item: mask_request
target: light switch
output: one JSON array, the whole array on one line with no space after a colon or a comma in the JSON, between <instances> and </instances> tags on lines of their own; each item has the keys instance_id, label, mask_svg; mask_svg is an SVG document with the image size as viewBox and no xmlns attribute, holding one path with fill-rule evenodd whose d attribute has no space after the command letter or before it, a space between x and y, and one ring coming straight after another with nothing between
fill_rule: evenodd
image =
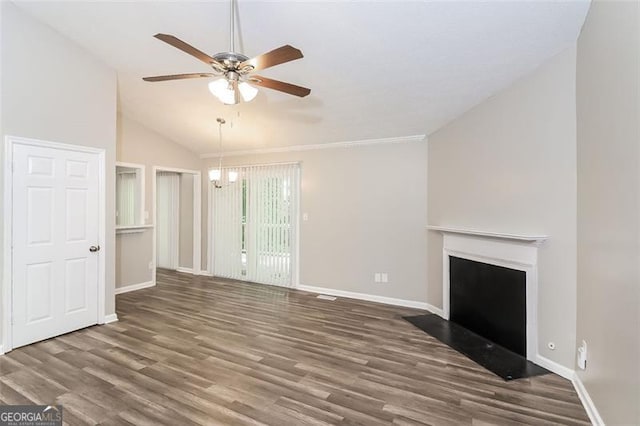
<instances>
[{"instance_id":1,"label":"light switch","mask_svg":"<svg viewBox=\"0 0 640 426\"><path fill-rule=\"evenodd\" d=\"M379 273L375 273L374 276L374 282L381 282L381 274Z\"/></svg>"},{"instance_id":2,"label":"light switch","mask_svg":"<svg viewBox=\"0 0 640 426\"><path fill-rule=\"evenodd\" d=\"M387 283L388 281L388 274L386 273L381 273L381 282L383 283Z\"/></svg>"}]
</instances>

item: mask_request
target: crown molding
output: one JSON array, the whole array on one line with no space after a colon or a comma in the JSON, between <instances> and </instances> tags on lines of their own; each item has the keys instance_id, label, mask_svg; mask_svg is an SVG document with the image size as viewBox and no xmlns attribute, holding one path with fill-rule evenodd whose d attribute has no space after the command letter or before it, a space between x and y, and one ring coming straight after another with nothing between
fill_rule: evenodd
<instances>
[{"instance_id":1,"label":"crown molding","mask_svg":"<svg viewBox=\"0 0 640 426\"><path fill-rule=\"evenodd\" d=\"M242 150L224 152L224 157L249 155L275 153L316 150L353 147L373 145L418 142L426 142L428 137L424 134L419 135L403 136L397 137L338 142L318 144L296 145L291 146ZM211 158L215 158L219 156L219 152L199 154L201 159Z\"/></svg>"}]
</instances>

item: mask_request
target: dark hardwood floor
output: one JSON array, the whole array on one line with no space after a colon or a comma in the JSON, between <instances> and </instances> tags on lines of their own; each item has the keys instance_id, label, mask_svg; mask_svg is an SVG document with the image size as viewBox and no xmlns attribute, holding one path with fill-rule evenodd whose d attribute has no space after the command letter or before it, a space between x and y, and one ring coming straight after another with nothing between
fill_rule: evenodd
<instances>
[{"instance_id":1,"label":"dark hardwood floor","mask_svg":"<svg viewBox=\"0 0 640 426\"><path fill-rule=\"evenodd\" d=\"M237 424L298 425L307 424L415 425L430 424L588 424L588 419L570 382L555 375L505 382L400 318L421 311L341 298L325 302L306 292L158 271L158 287L117 295L118 323L89 328L15 350L0 358L0 402L4 404L63 404L65 421L70 424L140 425Z\"/></svg>"}]
</instances>

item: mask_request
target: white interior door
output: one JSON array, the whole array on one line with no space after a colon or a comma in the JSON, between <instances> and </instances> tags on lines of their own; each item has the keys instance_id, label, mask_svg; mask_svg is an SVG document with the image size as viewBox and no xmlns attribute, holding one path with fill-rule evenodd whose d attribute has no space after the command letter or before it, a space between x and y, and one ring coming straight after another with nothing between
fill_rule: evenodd
<instances>
[{"instance_id":1,"label":"white interior door","mask_svg":"<svg viewBox=\"0 0 640 426\"><path fill-rule=\"evenodd\" d=\"M157 246L156 250L157 254L156 265L161 268L173 269L177 269L179 265L179 232L180 200L180 174L171 172L158 172L157 176L156 193L156 224Z\"/></svg>"},{"instance_id":2,"label":"white interior door","mask_svg":"<svg viewBox=\"0 0 640 426\"><path fill-rule=\"evenodd\" d=\"M14 165L12 190L13 222L12 341L14 348L98 323L98 319L99 193L99 154L18 144L13 147L13 159Z\"/></svg>"}]
</instances>

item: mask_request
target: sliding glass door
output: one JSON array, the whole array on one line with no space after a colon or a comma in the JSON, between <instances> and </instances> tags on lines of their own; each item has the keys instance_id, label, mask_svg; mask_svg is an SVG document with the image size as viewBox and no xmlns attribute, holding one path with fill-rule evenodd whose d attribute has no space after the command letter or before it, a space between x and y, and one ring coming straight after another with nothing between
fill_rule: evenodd
<instances>
[{"instance_id":1,"label":"sliding glass door","mask_svg":"<svg viewBox=\"0 0 640 426\"><path fill-rule=\"evenodd\" d=\"M238 178L236 182L223 185L219 188L212 187L213 196L212 217L213 275L273 285L292 286L297 261L296 255L299 185L299 164L281 164L276 165L242 167L222 170L224 176L230 171L238 172Z\"/></svg>"}]
</instances>

